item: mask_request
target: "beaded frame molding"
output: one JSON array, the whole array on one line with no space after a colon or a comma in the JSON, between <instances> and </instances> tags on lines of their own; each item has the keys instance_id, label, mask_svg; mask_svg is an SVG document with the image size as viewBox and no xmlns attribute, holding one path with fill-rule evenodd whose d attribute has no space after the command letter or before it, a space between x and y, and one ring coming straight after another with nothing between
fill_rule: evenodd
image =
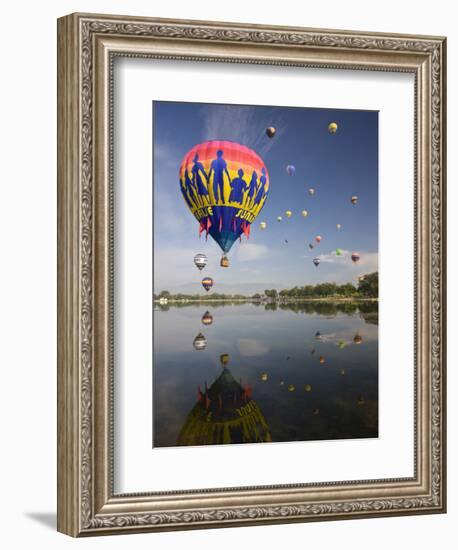
<instances>
[{"instance_id":1,"label":"beaded frame molding","mask_svg":"<svg viewBox=\"0 0 458 550\"><path fill-rule=\"evenodd\" d=\"M445 512L445 466L445 38L345 31L88 14L74 14L58 19L58 530L71 536L235 526ZM415 391L414 476L409 478L252 487L116 495L113 490L113 230L112 75L115 56L144 57L154 59L295 66L413 73L415 80L415 220Z\"/></svg>"}]
</instances>

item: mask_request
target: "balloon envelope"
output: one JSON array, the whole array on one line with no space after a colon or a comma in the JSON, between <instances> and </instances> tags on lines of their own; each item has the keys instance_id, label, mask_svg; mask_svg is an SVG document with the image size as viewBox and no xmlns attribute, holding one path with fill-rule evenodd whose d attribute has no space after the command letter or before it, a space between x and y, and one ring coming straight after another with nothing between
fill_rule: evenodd
<instances>
[{"instance_id":1,"label":"balloon envelope","mask_svg":"<svg viewBox=\"0 0 458 550\"><path fill-rule=\"evenodd\" d=\"M292 216L292 211L288 210L285 212L286 217L289 218Z\"/></svg>"},{"instance_id":2,"label":"balloon envelope","mask_svg":"<svg viewBox=\"0 0 458 550\"><path fill-rule=\"evenodd\" d=\"M260 223L260 227L262 230L266 229L267 225L266 222L262 222Z\"/></svg>"},{"instance_id":3,"label":"balloon envelope","mask_svg":"<svg viewBox=\"0 0 458 550\"><path fill-rule=\"evenodd\" d=\"M342 254L342 250L339 248L337 248L336 251L335 250L337 256L340 256Z\"/></svg>"},{"instance_id":4,"label":"balloon envelope","mask_svg":"<svg viewBox=\"0 0 458 550\"><path fill-rule=\"evenodd\" d=\"M355 263L357 263L360 259L360 257L359 253L352 253L351 258L351 260Z\"/></svg>"},{"instance_id":5,"label":"balloon envelope","mask_svg":"<svg viewBox=\"0 0 458 550\"><path fill-rule=\"evenodd\" d=\"M266 128L266 134L269 138L273 138L276 132L276 131L275 127L270 126Z\"/></svg>"},{"instance_id":6,"label":"balloon envelope","mask_svg":"<svg viewBox=\"0 0 458 550\"><path fill-rule=\"evenodd\" d=\"M196 266L199 270L202 270L206 265L208 261L208 259L206 255L204 254L197 254L194 258L194 262Z\"/></svg>"},{"instance_id":7,"label":"balloon envelope","mask_svg":"<svg viewBox=\"0 0 458 550\"><path fill-rule=\"evenodd\" d=\"M309 195L313 196L315 193L315 189L313 188L309 188L308 192L309 194Z\"/></svg>"},{"instance_id":8,"label":"balloon envelope","mask_svg":"<svg viewBox=\"0 0 458 550\"><path fill-rule=\"evenodd\" d=\"M337 132L338 128L338 126L336 122L331 122L328 126L328 130L330 133L335 134Z\"/></svg>"},{"instance_id":9,"label":"balloon envelope","mask_svg":"<svg viewBox=\"0 0 458 550\"><path fill-rule=\"evenodd\" d=\"M354 205L356 205L358 201L358 197L356 196L352 196L351 199L351 203Z\"/></svg>"},{"instance_id":10,"label":"balloon envelope","mask_svg":"<svg viewBox=\"0 0 458 550\"><path fill-rule=\"evenodd\" d=\"M336 223L336 227L339 231L340 230L342 226L341 225L339 222L337 225Z\"/></svg>"},{"instance_id":11,"label":"balloon envelope","mask_svg":"<svg viewBox=\"0 0 458 550\"><path fill-rule=\"evenodd\" d=\"M318 236L315 237L316 242L319 243L321 242L322 238L322 237L318 235Z\"/></svg>"},{"instance_id":12,"label":"balloon envelope","mask_svg":"<svg viewBox=\"0 0 458 550\"><path fill-rule=\"evenodd\" d=\"M243 234L248 238L250 233L250 226L263 207L268 194L270 185L268 171L261 157L250 148L234 142L214 140L196 145L186 153L180 166L179 173L180 190L188 208L199 223L199 233L205 232L206 236L210 235L225 253L229 252L234 242Z\"/></svg>"},{"instance_id":13,"label":"balloon envelope","mask_svg":"<svg viewBox=\"0 0 458 550\"><path fill-rule=\"evenodd\" d=\"M315 266L318 266L320 263L320 259L316 257L316 258L313 259L313 262Z\"/></svg>"},{"instance_id":14,"label":"balloon envelope","mask_svg":"<svg viewBox=\"0 0 458 550\"><path fill-rule=\"evenodd\" d=\"M208 292L212 287L214 283L213 279L209 277L204 277L206 278L202 279L202 285L204 289Z\"/></svg>"},{"instance_id":15,"label":"balloon envelope","mask_svg":"<svg viewBox=\"0 0 458 550\"><path fill-rule=\"evenodd\" d=\"M293 176L295 173L296 169L294 165L288 165L287 164L286 171L289 176Z\"/></svg>"},{"instance_id":16,"label":"balloon envelope","mask_svg":"<svg viewBox=\"0 0 458 550\"><path fill-rule=\"evenodd\" d=\"M278 216L277 219L278 222L281 222L282 221L282 217L280 216Z\"/></svg>"},{"instance_id":17,"label":"balloon envelope","mask_svg":"<svg viewBox=\"0 0 458 550\"><path fill-rule=\"evenodd\" d=\"M308 212L307 210L303 210L301 213L301 214L303 217L307 217L308 213Z\"/></svg>"}]
</instances>

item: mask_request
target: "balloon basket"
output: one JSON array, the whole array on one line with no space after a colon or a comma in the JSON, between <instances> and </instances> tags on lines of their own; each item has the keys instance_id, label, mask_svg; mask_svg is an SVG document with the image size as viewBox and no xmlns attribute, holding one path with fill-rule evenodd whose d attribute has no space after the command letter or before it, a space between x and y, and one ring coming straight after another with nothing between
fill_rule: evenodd
<instances>
[{"instance_id":1,"label":"balloon basket","mask_svg":"<svg viewBox=\"0 0 458 550\"><path fill-rule=\"evenodd\" d=\"M221 257L220 266L226 268L230 266L230 264L229 259L225 256Z\"/></svg>"}]
</instances>

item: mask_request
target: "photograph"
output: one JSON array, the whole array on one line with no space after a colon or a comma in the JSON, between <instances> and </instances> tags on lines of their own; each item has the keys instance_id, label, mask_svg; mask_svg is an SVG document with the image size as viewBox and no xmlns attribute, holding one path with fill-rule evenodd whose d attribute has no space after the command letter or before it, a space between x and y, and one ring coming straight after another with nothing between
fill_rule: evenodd
<instances>
[{"instance_id":1,"label":"photograph","mask_svg":"<svg viewBox=\"0 0 458 550\"><path fill-rule=\"evenodd\" d=\"M153 408L152 448L232 444L377 438L379 433L378 404L378 361L379 111L307 107L152 101L153 228Z\"/></svg>"}]
</instances>

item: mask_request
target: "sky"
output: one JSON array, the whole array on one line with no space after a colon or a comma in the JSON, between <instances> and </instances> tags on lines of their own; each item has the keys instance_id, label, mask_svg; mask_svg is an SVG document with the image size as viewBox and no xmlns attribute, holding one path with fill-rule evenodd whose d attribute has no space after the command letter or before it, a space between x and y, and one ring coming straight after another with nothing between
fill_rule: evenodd
<instances>
[{"instance_id":1,"label":"sky","mask_svg":"<svg viewBox=\"0 0 458 550\"><path fill-rule=\"evenodd\" d=\"M358 276L378 270L378 111L210 104L153 101L154 292L202 292L200 282L203 276L213 277L215 292L251 294L269 288L281 289L323 282L356 283ZM252 225L250 238L235 242L229 254L230 268L220 268L221 250L211 237L199 236L197 221L188 209L180 191L178 171L183 157L196 144L213 139L234 141L252 149L261 156L269 172L270 188L264 207ZM192 263L196 253L204 253L210 259L202 273ZM273 139L267 138L265 131L267 126L275 126L276 133ZM337 134L331 134L327 128L332 120L338 124ZM349 256L357 251L362 259L354 265ZM297 170L293 176L287 175L286 166L293 164ZM350 200L353 195L359 196L356 207ZM322 261L317 268L312 261L316 256ZM259 228L260 221L268 223L265 231ZM292 210L292 218L286 219L285 210ZM318 246L314 239L318 234L323 238ZM308 188L315 188L315 196L308 195ZM306 219L300 215L303 209L309 211ZM342 250L342 256L335 256L336 247ZM276 222L277 216L282 216L282 222ZM308 242L316 246L309 250Z\"/></svg>"}]
</instances>

